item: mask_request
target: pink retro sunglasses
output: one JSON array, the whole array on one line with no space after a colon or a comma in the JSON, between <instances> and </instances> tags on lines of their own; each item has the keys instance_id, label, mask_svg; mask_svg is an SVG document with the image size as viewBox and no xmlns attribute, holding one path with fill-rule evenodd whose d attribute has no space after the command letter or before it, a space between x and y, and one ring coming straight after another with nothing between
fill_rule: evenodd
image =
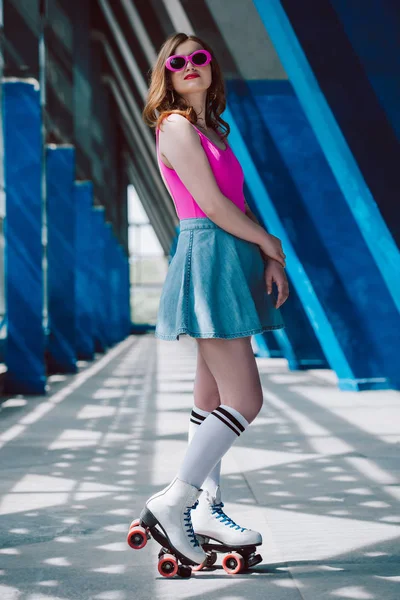
<instances>
[{"instance_id":1,"label":"pink retro sunglasses","mask_svg":"<svg viewBox=\"0 0 400 600\"><path fill-rule=\"evenodd\" d=\"M207 65L211 62L212 58L211 54L206 50L202 49L198 49L189 55L173 55L167 58L165 65L170 71L179 71L183 70L186 66L189 60L195 66L203 67Z\"/></svg>"}]
</instances>

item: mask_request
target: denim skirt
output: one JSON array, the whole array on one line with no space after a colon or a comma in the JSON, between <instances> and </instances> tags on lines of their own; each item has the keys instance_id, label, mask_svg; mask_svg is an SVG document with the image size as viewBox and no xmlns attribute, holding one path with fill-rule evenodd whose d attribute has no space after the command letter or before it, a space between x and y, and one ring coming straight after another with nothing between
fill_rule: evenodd
<instances>
[{"instance_id":1,"label":"denim skirt","mask_svg":"<svg viewBox=\"0 0 400 600\"><path fill-rule=\"evenodd\" d=\"M195 338L238 338L285 327L280 310L274 307L273 294L268 295L264 275L264 263L258 245L231 234L206 217L182 219L175 253L170 262L160 297L155 333L156 337L164 340L173 341L179 340L179 336L185 334Z\"/></svg>"}]
</instances>

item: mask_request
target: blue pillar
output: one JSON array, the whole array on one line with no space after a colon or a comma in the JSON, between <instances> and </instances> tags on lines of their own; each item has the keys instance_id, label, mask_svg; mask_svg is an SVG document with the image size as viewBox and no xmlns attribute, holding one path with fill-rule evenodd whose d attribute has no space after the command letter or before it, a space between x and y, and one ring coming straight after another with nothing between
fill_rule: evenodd
<instances>
[{"instance_id":1,"label":"blue pillar","mask_svg":"<svg viewBox=\"0 0 400 600\"><path fill-rule=\"evenodd\" d=\"M112 261L112 248L113 244L112 235L112 226L110 222L105 222L104 227L104 255L105 265L103 281L103 300L105 311L105 322L106 324L105 331L108 348L114 344L114 306L116 299L112 297L112 283L111 279Z\"/></svg>"},{"instance_id":2,"label":"blue pillar","mask_svg":"<svg viewBox=\"0 0 400 600\"><path fill-rule=\"evenodd\" d=\"M122 250L120 245L121 244L117 243L115 249L115 260L116 282L118 301L117 321L118 333L118 342L125 338L125 333L123 329L123 315L125 311L125 307L124 305L125 299L124 295L123 278L122 267L121 254Z\"/></svg>"},{"instance_id":3,"label":"blue pillar","mask_svg":"<svg viewBox=\"0 0 400 600\"><path fill-rule=\"evenodd\" d=\"M117 314L118 324L119 340L125 339L126 333L124 330L124 316L126 312L126 308L125 303L126 302L123 275L123 264L122 259L123 251L121 245L118 243L115 250L115 262L117 273L118 299L118 316Z\"/></svg>"},{"instance_id":4,"label":"blue pillar","mask_svg":"<svg viewBox=\"0 0 400 600\"><path fill-rule=\"evenodd\" d=\"M61 146L49 145L47 149L46 168L47 196L48 263L48 301L49 323L48 356L48 364L51 371L66 373L77 373L76 354L76 312L75 289L76 259L75 243L76 237L76 196L74 192L75 164L75 149L71 146L65 145Z\"/></svg>"},{"instance_id":5,"label":"blue pillar","mask_svg":"<svg viewBox=\"0 0 400 600\"><path fill-rule=\"evenodd\" d=\"M5 156L4 173L6 193L5 246L5 282L8 329L5 350L5 359L8 370L5 383L5 393L41 394L45 392L46 379L45 368L45 338L43 326L43 299L44 295L43 276L42 219L42 192L41 183L42 161L41 115L38 83L30 81L7 81L3 86L4 152Z\"/></svg>"},{"instance_id":6,"label":"blue pillar","mask_svg":"<svg viewBox=\"0 0 400 600\"><path fill-rule=\"evenodd\" d=\"M105 260L105 230L104 207L100 206L95 206L92 210L93 232L92 262L93 268L92 272L93 280L93 290L92 294L94 299L94 339L96 352L105 352L108 346L106 333L107 315L104 299Z\"/></svg>"},{"instance_id":7,"label":"blue pillar","mask_svg":"<svg viewBox=\"0 0 400 600\"><path fill-rule=\"evenodd\" d=\"M76 284L75 292L76 296L76 350L77 358L83 360L93 360L94 356L94 304L96 300L93 294L92 281L92 261L93 227L92 211L93 199L93 184L89 181L76 181L74 187L76 210Z\"/></svg>"},{"instance_id":8,"label":"blue pillar","mask_svg":"<svg viewBox=\"0 0 400 600\"><path fill-rule=\"evenodd\" d=\"M120 317L121 339L122 339L129 335L131 330L131 318L130 295L130 270L129 259L121 245L118 247L120 280L120 290L121 304Z\"/></svg>"},{"instance_id":9,"label":"blue pillar","mask_svg":"<svg viewBox=\"0 0 400 600\"><path fill-rule=\"evenodd\" d=\"M129 258L128 256L125 256L125 271L126 285L127 307L127 317L128 331L131 332L132 323L130 298L131 282L131 272Z\"/></svg>"},{"instance_id":10,"label":"blue pillar","mask_svg":"<svg viewBox=\"0 0 400 600\"><path fill-rule=\"evenodd\" d=\"M110 266L110 291L111 303L110 301L111 308L110 312L111 332L111 337L114 344L122 340L120 328L120 321L119 316L121 312L121 291L120 272L118 262L118 257L117 253L118 247L118 242L112 230L111 229Z\"/></svg>"}]
</instances>

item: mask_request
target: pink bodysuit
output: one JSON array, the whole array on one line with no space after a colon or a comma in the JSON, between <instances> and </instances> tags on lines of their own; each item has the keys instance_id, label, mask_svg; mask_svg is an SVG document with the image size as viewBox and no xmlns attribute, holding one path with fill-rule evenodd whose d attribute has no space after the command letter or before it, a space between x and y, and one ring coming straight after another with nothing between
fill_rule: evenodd
<instances>
[{"instance_id":1,"label":"pink bodysuit","mask_svg":"<svg viewBox=\"0 0 400 600\"><path fill-rule=\"evenodd\" d=\"M244 174L241 166L230 147L225 140L226 150L222 150L218 147L201 132L195 125L191 124L196 130L200 136L202 146L207 156L212 170L221 193L233 202L245 213L245 198L243 192ZM198 217L207 217L183 183L177 174L175 170L168 167L162 162L158 146L158 128L156 131L156 143L158 164L165 184L169 190L175 205L175 209L179 219L193 218Z\"/></svg>"}]
</instances>

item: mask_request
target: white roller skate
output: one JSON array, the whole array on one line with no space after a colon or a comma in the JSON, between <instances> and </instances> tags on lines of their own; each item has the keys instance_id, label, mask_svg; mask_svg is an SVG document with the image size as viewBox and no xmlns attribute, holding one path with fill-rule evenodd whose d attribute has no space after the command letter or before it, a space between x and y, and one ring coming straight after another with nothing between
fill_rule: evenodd
<instances>
[{"instance_id":1,"label":"white roller skate","mask_svg":"<svg viewBox=\"0 0 400 600\"><path fill-rule=\"evenodd\" d=\"M228 573L235 574L259 563L262 559L260 555L255 555L255 547L262 544L262 537L259 532L240 526L224 513L222 509L224 504L221 500L221 491L219 485L213 497L207 489L204 489L192 514L192 524L195 533L208 556L204 563L191 570L200 570L205 567L213 566L217 558L215 552L230 553L222 560L222 566Z\"/></svg>"},{"instance_id":2,"label":"white roller skate","mask_svg":"<svg viewBox=\"0 0 400 600\"><path fill-rule=\"evenodd\" d=\"M201 547L194 533L191 520L191 510L196 507L202 490L175 477L173 481L165 488L151 496L146 502L138 520L132 521L127 541L132 548L137 549L143 548L150 535L162 546L159 556L159 572L164 576L172 576L176 574L183 576L190 576L190 569L179 567L178 558L183 565L198 565L204 562L207 556Z\"/></svg>"}]
</instances>

